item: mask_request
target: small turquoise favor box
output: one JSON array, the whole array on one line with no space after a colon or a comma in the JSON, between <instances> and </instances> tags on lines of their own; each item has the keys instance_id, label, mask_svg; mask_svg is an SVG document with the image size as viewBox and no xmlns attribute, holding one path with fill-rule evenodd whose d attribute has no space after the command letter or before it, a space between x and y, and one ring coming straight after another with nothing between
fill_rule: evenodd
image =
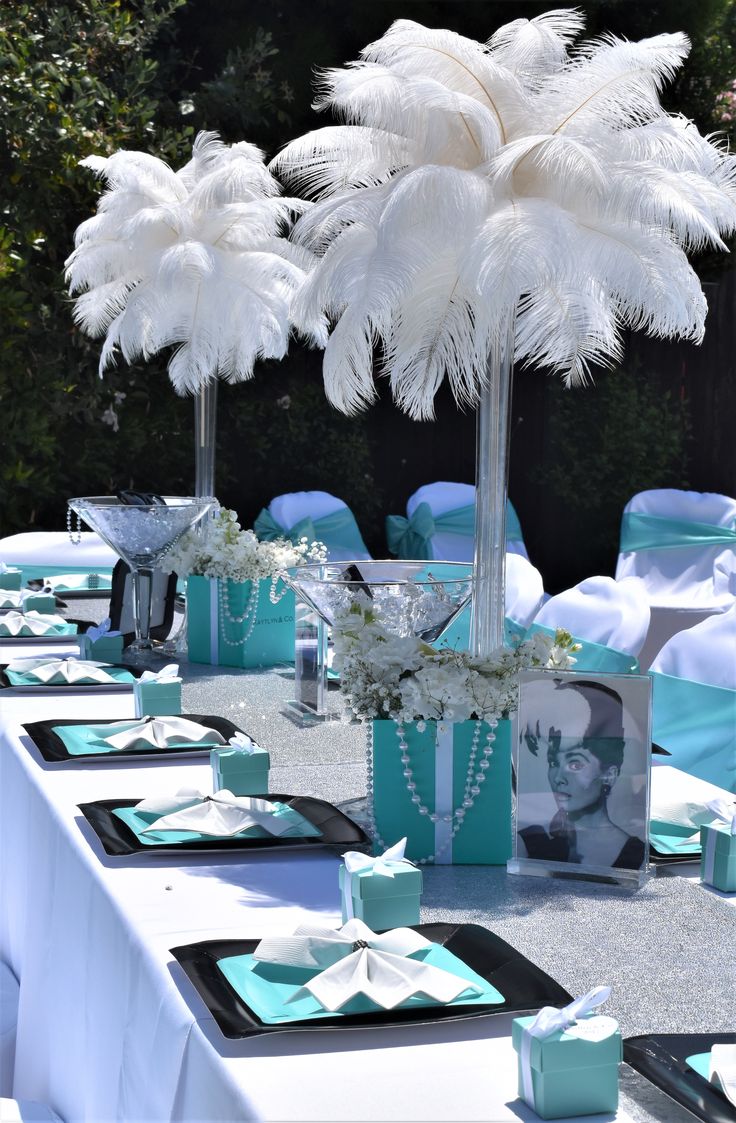
<instances>
[{"instance_id":1,"label":"small turquoise favor box","mask_svg":"<svg viewBox=\"0 0 736 1123\"><path fill-rule=\"evenodd\" d=\"M151 681L142 682L137 680L134 684L135 716L139 718L150 716L172 716L181 714L182 710L181 689L181 682L168 680L163 682Z\"/></svg>"},{"instance_id":2,"label":"small turquoise favor box","mask_svg":"<svg viewBox=\"0 0 736 1123\"><path fill-rule=\"evenodd\" d=\"M25 597L23 604L22 610L25 614L30 611L35 611L44 614L55 614L57 610L56 605L56 600L53 594L39 593L35 593Z\"/></svg>"},{"instance_id":3,"label":"small turquoise favor box","mask_svg":"<svg viewBox=\"0 0 736 1123\"><path fill-rule=\"evenodd\" d=\"M255 745L250 753L229 745L214 747L210 752L210 760L212 768L214 791L226 789L238 796L260 795L268 793L269 783L270 753L259 746Z\"/></svg>"},{"instance_id":4,"label":"small turquoise favor box","mask_svg":"<svg viewBox=\"0 0 736 1123\"><path fill-rule=\"evenodd\" d=\"M120 663L123 655L123 636L119 634L111 636L106 634L96 640L92 640L86 635L79 635L80 658L113 663Z\"/></svg>"},{"instance_id":5,"label":"small turquoise favor box","mask_svg":"<svg viewBox=\"0 0 736 1123\"><path fill-rule=\"evenodd\" d=\"M730 833L730 829L724 825L719 827L714 824L700 827L702 853L701 860L701 881L723 892L732 893L736 892L736 835Z\"/></svg>"},{"instance_id":6,"label":"small turquoise favor box","mask_svg":"<svg viewBox=\"0 0 736 1123\"><path fill-rule=\"evenodd\" d=\"M418 924L420 920L420 898L422 890L422 871L408 864L403 868L397 869L392 878L368 868L348 875L345 865L339 867L339 882L342 899L342 923L350 919L346 901L346 879L352 876L351 897L354 917L361 920L374 931L379 931Z\"/></svg>"},{"instance_id":7,"label":"small turquoise favor box","mask_svg":"<svg viewBox=\"0 0 736 1123\"><path fill-rule=\"evenodd\" d=\"M615 1113L618 1105L618 1067L623 1058L622 1039L619 1029L600 1040L588 1040L575 1036L567 1030L558 1030L543 1038L531 1037L529 1041L529 1060L532 1096L525 1095L521 1052L525 1028L535 1021L535 1015L514 1019L512 1026L512 1042L518 1056L519 1095L541 1118L552 1119L600 1113ZM595 1019L597 1015L578 1019L581 1024Z\"/></svg>"},{"instance_id":8,"label":"small turquoise favor box","mask_svg":"<svg viewBox=\"0 0 736 1123\"><path fill-rule=\"evenodd\" d=\"M19 591L21 588L22 573L20 569L10 567L6 567L3 571L0 571L0 589L7 590L12 590Z\"/></svg>"}]
</instances>

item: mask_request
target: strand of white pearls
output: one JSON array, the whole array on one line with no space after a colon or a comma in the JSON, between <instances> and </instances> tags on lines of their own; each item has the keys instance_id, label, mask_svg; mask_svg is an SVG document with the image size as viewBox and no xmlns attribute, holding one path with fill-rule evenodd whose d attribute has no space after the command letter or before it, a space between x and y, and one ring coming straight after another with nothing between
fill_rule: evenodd
<instances>
[{"instance_id":1,"label":"strand of white pearls","mask_svg":"<svg viewBox=\"0 0 736 1123\"><path fill-rule=\"evenodd\" d=\"M67 506L66 519L67 531L71 543L77 545L81 543L81 516L77 512L76 517L77 520L76 535L72 528L72 509Z\"/></svg>"},{"instance_id":2,"label":"strand of white pearls","mask_svg":"<svg viewBox=\"0 0 736 1123\"><path fill-rule=\"evenodd\" d=\"M283 579L284 575L278 572L271 576L271 585L269 597L270 600L273 605L277 605L284 596L288 590L288 586ZM282 582L282 589L277 593L277 585L280 579Z\"/></svg>"},{"instance_id":3,"label":"strand of white pearls","mask_svg":"<svg viewBox=\"0 0 736 1123\"><path fill-rule=\"evenodd\" d=\"M441 821L453 824L450 836L440 848L431 854L416 861L418 865L434 863L452 843L464 823L468 812L472 809L484 783L494 749L498 719L490 719L481 759L475 772L476 762L480 739L482 721L476 721L467 768L462 804L450 814L442 816L428 808L418 795L403 724L398 722L396 728L407 791L420 816L427 817L433 824ZM369 827L376 843L385 850L388 845L381 836L375 819L374 788L373 737L372 723L368 722L366 726L367 766L367 794Z\"/></svg>"},{"instance_id":4,"label":"strand of white pearls","mask_svg":"<svg viewBox=\"0 0 736 1123\"><path fill-rule=\"evenodd\" d=\"M251 581L251 591L243 614L238 616L231 612L228 587L229 579L223 578L219 580L219 596L218 601L219 609L221 638L225 645L231 647L237 647L244 646L250 638L255 627L257 616L257 608L259 589L259 583L256 579ZM238 627L248 621L247 627L242 635L236 640L232 640L227 637L225 625L226 621Z\"/></svg>"}]
</instances>

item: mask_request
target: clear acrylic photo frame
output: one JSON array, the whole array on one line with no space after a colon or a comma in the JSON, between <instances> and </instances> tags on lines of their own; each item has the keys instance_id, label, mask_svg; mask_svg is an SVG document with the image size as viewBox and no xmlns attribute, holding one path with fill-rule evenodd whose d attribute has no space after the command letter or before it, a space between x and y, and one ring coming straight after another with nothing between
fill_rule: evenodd
<instances>
[{"instance_id":1,"label":"clear acrylic photo frame","mask_svg":"<svg viewBox=\"0 0 736 1123\"><path fill-rule=\"evenodd\" d=\"M649 853L648 834L651 763L651 683L650 676L596 672L558 672L545 670L525 672L520 679L519 706L512 719L513 771L513 856L507 863L508 873L557 878L595 880L638 889L649 877ZM614 779L610 786L597 779L591 782L589 796L581 795L577 799L590 798L590 805L569 813L563 810L572 798L553 791L557 769L550 768L549 761L558 761L555 745L569 762L591 760L593 752L573 753L574 746L593 748L602 738L580 736L581 698L589 707L603 694L614 701L603 704L621 715L623 761L611 771L610 755L598 763L600 772ZM606 849L606 832L618 839L622 831L626 838L614 862L586 860L585 854ZM541 736L534 752L535 737L529 734L545 727L545 706L550 719L545 729L560 734L559 738ZM564 702L574 701L577 714L571 711L569 728L564 728ZM580 861L574 853L579 839L582 843ZM574 854L559 860L566 845ZM640 864L633 863L641 855Z\"/></svg>"}]
</instances>

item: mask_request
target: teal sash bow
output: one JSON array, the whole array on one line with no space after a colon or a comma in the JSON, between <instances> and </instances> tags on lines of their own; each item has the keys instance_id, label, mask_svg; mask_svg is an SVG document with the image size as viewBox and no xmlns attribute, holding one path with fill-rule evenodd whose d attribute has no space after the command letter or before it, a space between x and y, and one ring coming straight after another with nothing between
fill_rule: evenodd
<instances>
[{"instance_id":1,"label":"teal sash bow","mask_svg":"<svg viewBox=\"0 0 736 1123\"><path fill-rule=\"evenodd\" d=\"M595 672L600 671L625 674L636 674L640 673L639 663L636 657L630 654L608 646L574 636L575 642L581 644L581 649L572 656L576 661L572 668L573 672ZM554 638L555 630L546 626L532 623L527 630L524 638L529 638L536 633L540 632Z\"/></svg>"},{"instance_id":2,"label":"teal sash bow","mask_svg":"<svg viewBox=\"0 0 736 1123\"><path fill-rule=\"evenodd\" d=\"M386 517L386 534L389 553L401 559L433 560L431 539L435 533L447 533L473 538L475 528L475 505L471 504L434 516L428 503L424 502L419 504L411 517L407 519L402 516L390 515ZM511 502L507 500L506 515L506 541L523 541L519 520Z\"/></svg>"},{"instance_id":3,"label":"teal sash bow","mask_svg":"<svg viewBox=\"0 0 736 1123\"><path fill-rule=\"evenodd\" d=\"M679 769L732 792L736 793L736 691L650 671L653 684L652 739L671 754L670 763Z\"/></svg>"},{"instance_id":4,"label":"teal sash bow","mask_svg":"<svg viewBox=\"0 0 736 1123\"><path fill-rule=\"evenodd\" d=\"M305 536L309 542L322 541L329 550L336 548L359 554L366 554L367 551L353 514L346 506L328 515L314 519L307 516L287 529L276 522L268 509L262 509L254 523L254 530L260 541L272 541L278 538L286 539L296 544Z\"/></svg>"},{"instance_id":5,"label":"teal sash bow","mask_svg":"<svg viewBox=\"0 0 736 1123\"><path fill-rule=\"evenodd\" d=\"M736 549L736 529L697 522L673 519L638 513L625 513L622 518L620 540L620 552L624 553L647 549L658 549L682 547L712 546L719 544L730 545Z\"/></svg>"}]
</instances>

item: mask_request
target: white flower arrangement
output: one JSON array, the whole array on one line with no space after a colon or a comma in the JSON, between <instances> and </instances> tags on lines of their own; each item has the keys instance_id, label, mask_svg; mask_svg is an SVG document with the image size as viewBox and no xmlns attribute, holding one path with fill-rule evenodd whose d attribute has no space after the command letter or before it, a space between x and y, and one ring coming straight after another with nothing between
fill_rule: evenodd
<instances>
[{"instance_id":1,"label":"white flower arrangement","mask_svg":"<svg viewBox=\"0 0 736 1123\"><path fill-rule=\"evenodd\" d=\"M208 525L206 535L195 530L187 532L165 556L161 567L182 577L195 575L244 582L277 577L290 569L307 562L324 562L327 548L320 542L309 542L305 536L296 545L285 539L260 541L251 529L241 530L236 511L222 508Z\"/></svg>"},{"instance_id":2,"label":"white flower arrangement","mask_svg":"<svg viewBox=\"0 0 736 1123\"><path fill-rule=\"evenodd\" d=\"M338 620L333 630L334 652L333 668L340 673L342 690L354 715L362 720L392 719L400 723L441 719L458 722L470 719L496 721L514 711L518 704L518 680L520 672L532 668L569 669L575 661L571 654L580 648L569 633L559 629L553 638L539 632L512 649L500 648L488 657L476 657L465 651L435 648L416 637L400 637L389 633L367 604L356 598L349 612Z\"/></svg>"}]
</instances>

